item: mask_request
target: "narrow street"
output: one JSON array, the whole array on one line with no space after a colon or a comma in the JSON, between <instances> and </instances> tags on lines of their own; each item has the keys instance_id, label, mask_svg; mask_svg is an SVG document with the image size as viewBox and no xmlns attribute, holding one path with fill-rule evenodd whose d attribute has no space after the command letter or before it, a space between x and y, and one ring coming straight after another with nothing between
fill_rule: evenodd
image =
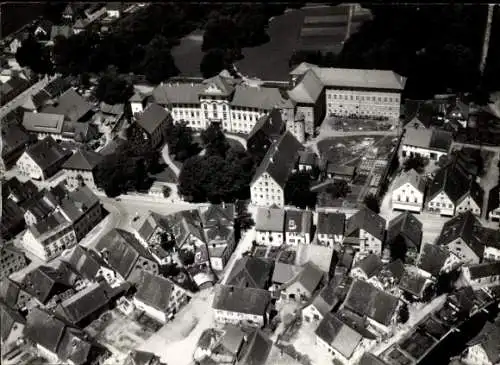
<instances>
[{"instance_id":1,"label":"narrow street","mask_svg":"<svg viewBox=\"0 0 500 365\"><path fill-rule=\"evenodd\" d=\"M177 166L172 160L169 154L168 144L166 142L162 149L161 153L164 161L170 168L174 173L177 177L178 177L180 173L180 169Z\"/></svg>"}]
</instances>

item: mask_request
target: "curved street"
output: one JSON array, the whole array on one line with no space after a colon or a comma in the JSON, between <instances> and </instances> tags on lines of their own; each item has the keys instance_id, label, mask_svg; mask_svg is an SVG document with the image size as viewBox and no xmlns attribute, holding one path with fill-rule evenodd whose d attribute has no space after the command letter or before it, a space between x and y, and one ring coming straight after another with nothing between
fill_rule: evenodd
<instances>
[{"instance_id":1,"label":"curved street","mask_svg":"<svg viewBox=\"0 0 500 365\"><path fill-rule=\"evenodd\" d=\"M170 168L178 178L179 175L180 173L180 170L172 160L169 154L168 144L166 142L162 149L161 153L164 161Z\"/></svg>"}]
</instances>

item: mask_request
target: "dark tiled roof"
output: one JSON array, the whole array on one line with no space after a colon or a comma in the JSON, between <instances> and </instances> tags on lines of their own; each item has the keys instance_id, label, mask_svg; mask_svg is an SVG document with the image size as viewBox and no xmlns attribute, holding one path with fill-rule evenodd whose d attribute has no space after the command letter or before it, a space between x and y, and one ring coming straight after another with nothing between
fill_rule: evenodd
<instances>
[{"instance_id":1,"label":"dark tiled roof","mask_svg":"<svg viewBox=\"0 0 500 365\"><path fill-rule=\"evenodd\" d=\"M107 233L97 244L94 249L97 252L106 252L107 260L108 264L121 275L125 280L129 276L133 269L136 262L140 256L144 257L150 260L154 260L149 253L137 240L133 234L121 229L114 229Z\"/></svg>"},{"instance_id":2,"label":"dark tiled roof","mask_svg":"<svg viewBox=\"0 0 500 365\"><path fill-rule=\"evenodd\" d=\"M28 293L37 298L40 302L45 303L54 295L70 289L75 283L77 279L77 275L64 264L57 269L47 266L41 266L26 274L22 282L21 287Z\"/></svg>"},{"instance_id":3,"label":"dark tiled roof","mask_svg":"<svg viewBox=\"0 0 500 365\"><path fill-rule=\"evenodd\" d=\"M174 289L174 283L168 279L160 276L151 274L147 272L142 272L136 295L136 299L162 312L166 312L170 304L171 296Z\"/></svg>"},{"instance_id":4,"label":"dark tiled roof","mask_svg":"<svg viewBox=\"0 0 500 365\"><path fill-rule=\"evenodd\" d=\"M27 146L30 141L30 137L20 126L16 125L11 125L7 126L3 126L1 133L2 133L2 156L8 156L12 152L16 151L24 146Z\"/></svg>"},{"instance_id":5,"label":"dark tiled roof","mask_svg":"<svg viewBox=\"0 0 500 365\"><path fill-rule=\"evenodd\" d=\"M450 164L449 166L442 168L438 171L429 187L429 194L428 201L432 200L436 195L443 190L446 194L455 204L466 194L470 187L470 182L468 176L464 174L461 170Z\"/></svg>"},{"instance_id":6,"label":"dark tiled roof","mask_svg":"<svg viewBox=\"0 0 500 365\"><path fill-rule=\"evenodd\" d=\"M258 179L266 171L280 186L284 187L288 178L294 167L298 157L298 151L304 148L301 143L287 130L278 140L271 145L263 160L257 169L254 176L252 183Z\"/></svg>"},{"instance_id":7,"label":"dark tiled roof","mask_svg":"<svg viewBox=\"0 0 500 365\"><path fill-rule=\"evenodd\" d=\"M404 239L408 248L412 248L419 251L422 238L422 230L423 226L421 222L412 214L408 212L404 212L389 222L386 239L387 243L389 244L393 243L398 236L402 236Z\"/></svg>"},{"instance_id":8,"label":"dark tiled roof","mask_svg":"<svg viewBox=\"0 0 500 365\"><path fill-rule=\"evenodd\" d=\"M132 350L125 361L124 365L151 365L154 363L154 359L158 359L158 357L152 353L143 351L136 350Z\"/></svg>"},{"instance_id":9,"label":"dark tiled roof","mask_svg":"<svg viewBox=\"0 0 500 365\"><path fill-rule=\"evenodd\" d=\"M251 131L245 139L249 140L258 133L262 133L270 138L274 138L280 136L283 131L285 127L285 123L282 118L280 110L274 107L270 113L265 115L258 119L255 125Z\"/></svg>"},{"instance_id":10,"label":"dark tiled roof","mask_svg":"<svg viewBox=\"0 0 500 365\"><path fill-rule=\"evenodd\" d=\"M359 365L387 365L387 363L377 356L371 353L365 352L361 358L358 364Z\"/></svg>"},{"instance_id":11,"label":"dark tiled roof","mask_svg":"<svg viewBox=\"0 0 500 365\"><path fill-rule=\"evenodd\" d=\"M60 147L51 137L47 137L44 139L39 141L35 144L29 147L26 152L35 162L39 167L43 170L51 166L62 162L71 155L71 151L65 150Z\"/></svg>"},{"instance_id":12,"label":"dark tiled roof","mask_svg":"<svg viewBox=\"0 0 500 365\"><path fill-rule=\"evenodd\" d=\"M303 287L305 289L311 294L317 289L323 278L323 273L317 266L310 262L307 262L303 267L302 271L298 274L297 280Z\"/></svg>"},{"instance_id":13,"label":"dark tiled roof","mask_svg":"<svg viewBox=\"0 0 500 365\"><path fill-rule=\"evenodd\" d=\"M452 134L449 132L441 130L435 129L432 134L429 146L432 149L446 151L448 151L450 147L453 140Z\"/></svg>"},{"instance_id":14,"label":"dark tiled roof","mask_svg":"<svg viewBox=\"0 0 500 365\"><path fill-rule=\"evenodd\" d=\"M61 95L70 88L70 84L68 78L58 77L57 77L47 85L44 87L43 91L48 94L51 98L55 98Z\"/></svg>"},{"instance_id":15,"label":"dark tiled roof","mask_svg":"<svg viewBox=\"0 0 500 365\"><path fill-rule=\"evenodd\" d=\"M50 105L43 108L42 112L46 113L59 114L64 115L67 120L76 122L89 113L92 109L92 105L84 98L76 92L73 88L70 88L60 95L56 105Z\"/></svg>"},{"instance_id":16,"label":"dark tiled roof","mask_svg":"<svg viewBox=\"0 0 500 365\"><path fill-rule=\"evenodd\" d=\"M483 243L485 247L493 247L499 249L500 249L500 230L487 228L483 228L482 231L481 240Z\"/></svg>"},{"instance_id":17,"label":"dark tiled roof","mask_svg":"<svg viewBox=\"0 0 500 365\"><path fill-rule=\"evenodd\" d=\"M51 352L56 353L63 336L66 327L65 323L61 320L41 309L37 308L33 308L29 313L27 317L27 324L24 330L24 334L32 341L42 346Z\"/></svg>"},{"instance_id":18,"label":"dark tiled roof","mask_svg":"<svg viewBox=\"0 0 500 365\"><path fill-rule=\"evenodd\" d=\"M141 238L147 242L154 237L151 237L158 227L163 231L168 231L169 225L167 219L163 216L154 212L149 212L145 217L144 221L140 224L137 230Z\"/></svg>"},{"instance_id":19,"label":"dark tiled roof","mask_svg":"<svg viewBox=\"0 0 500 365\"><path fill-rule=\"evenodd\" d=\"M440 274L441 270L449 256L449 252L444 248L435 244L425 244L422 250L419 261L418 267L436 277Z\"/></svg>"},{"instance_id":20,"label":"dark tiled roof","mask_svg":"<svg viewBox=\"0 0 500 365\"><path fill-rule=\"evenodd\" d=\"M469 266L468 269L470 273L470 276L472 280L483 278L487 278L487 277L500 275L500 262L488 262Z\"/></svg>"},{"instance_id":21,"label":"dark tiled roof","mask_svg":"<svg viewBox=\"0 0 500 365\"><path fill-rule=\"evenodd\" d=\"M473 338L467 345L470 347L476 345L481 345L487 356L489 361L494 364L498 363L500 360L500 347L498 341L500 337L500 323L498 319L494 322L489 322L488 320L478 335Z\"/></svg>"},{"instance_id":22,"label":"dark tiled roof","mask_svg":"<svg viewBox=\"0 0 500 365\"><path fill-rule=\"evenodd\" d=\"M153 103L148 106L141 115L137 123L138 125L148 133L151 134L166 120L169 118L170 114L164 108L157 104Z\"/></svg>"},{"instance_id":23,"label":"dark tiled roof","mask_svg":"<svg viewBox=\"0 0 500 365\"><path fill-rule=\"evenodd\" d=\"M235 213L235 204L211 204L209 207L202 215L203 224L205 228L213 226L221 225L226 226L230 225L234 225Z\"/></svg>"},{"instance_id":24,"label":"dark tiled roof","mask_svg":"<svg viewBox=\"0 0 500 365\"><path fill-rule=\"evenodd\" d=\"M386 220L379 215L372 211L366 207L364 207L348 219L346 226L345 236L351 236L355 232L356 232L360 229L364 230L376 238L380 240L384 239L385 228L386 224Z\"/></svg>"},{"instance_id":25,"label":"dark tiled roof","mask_svg":"<svg viewBox=\"0 0 500 365\"><path fill-rule=\"evenodd\" d=\"M204 92L209 87L214 87L220 90L220 94L226 97L231 95L234 91L234 82L230 78L224 77L219 74L210 78L206 79L202 82L205 86L203 94L210 94L210 92Z\"/></svg>"},{"instance_id":26,"label":"dark tiled roof","mask_svg":"<svg viewBox=\"0 0 500 365\"><path fill-rule=\"evenodd\" d=\"M19 284L5 277L0 283L0 300L2 301L7 305L12 308L16 308L18 304L19 298L21 292L21 288Z\"/></svg>"},{"instance_id":27,"label":"dark tiled roof","mask_svg":"<svg viewBox=\"0 0 500 365\"><path fill-rule=\"evenodd\" d=\"M273 268L273 264L263 259L247 256L238 260L235 264L227 279L226 284L241 287L246 287L264 289L270 278Z\"/></svg>"},{"instance_id":28,"label":"dark tiled roof","mask_svg":"<svg viewBox=\"0 0 500 365\"><path fill-rule=\"evenodd\" d=\"M17 323L24 325L26 321L18 312L7 305L7 304L0 300L0 328L1 338L2 342L7 339L12 329L12 326Z\"/></svg>"},{"instance_id":29,"label":"dark tiled roof","mask_svg":"<svg viewBox=\"0 0 500 365\"><path fill-rule=\"evenodd\" d=\"M17 204L21 205L27 200L32 198L38 193L38 189L30 179L25 182L20 182L15 176L2 184L2 198L6 200L10 195Z\"/></svg>"},{"instance_id":30,"label":"dark tiled roof","mask_svg":"<svg viewBox=\"0 0 500 365\"><path fill-rule=\"evenodd\" d=\"M61 340L57 350L57 354L60 360L77 365L81 365L88 364L89 359L93 345L89 340L87 335L83 332L74 328L67 327Z\"/></svg>"},{"instance_id":31,"label":"dark tiled roof","mask_svg":"<svg viewBox=\"0 0 500 365\"><path fill-rule=\"evenodd\" d=\"M259 329L256 329L250 337L248 341L248 346L241 352L243 352L241 356L236 363L239 365L263 365L267 364L267 359L271 351L273 344L272 340L265 334Z\"/></svg>"},{"instance_id":32,"label":"dark tiled roof","mask_svg":"<svg viewBox=\"0 0 500 365\"><path fill-rule=\"evenodd\" d=\"M76 152L63 164L62 168L65 169L83 170L87 171L91 171L103 160L103 156L96 152L88 150L81 149Z\"/></svg>"},{"instance_id":33,"label":"dark tiled roof","mask_svg":"<svg viewBox=\"0 0 500 365\"><path fill-rule=\"evenodd\" d=\"M443 226L441 233L436 242L437 245L447 245L460 237L475 253L479 257L483 257L484 245L481 241L482 228L477 218L469 211L459 214L446 222Z\"/></svg>"},{"instance_id":34,"label":"dark tiled roof","mask_svg":"<svg viewBox=\"0 0 500 365\"><path fill-rule=\"evenodd\" d=\"M312 212L304 210L287 210L285 213L285 232L302 233L311 233L312 227Z\"/></svg>"},{"instance_id":35,"label":"dark tiled roof","mask_svg":"<svg viewBox=\"0 0 500 365\"><path fill-rule=\"evenodd\" d=\"M225 285L217 285L212 308L213 307L215 309L248 314L263 315L271 301L271 295L269 291L255 288L242 288Z\"/></svg>"},{"instance_id":36,"label":"dark tiled roof","mask_svg":"<svg viewBox=\"0 0 500 365\"><path fill-rule=\"evenodd\" d=\"M345 227L345 214L341 213L330 213L318 212L317 234L332 234L343 235Z\"/></svg>"},{"instance_id":37,"label":"dark tiled roof","mask_svg":"<svg viewBox=\"0 0 500 365\"><path fill-rule=\"evenodd\" d=\"M84 277L90 280L95 279L99 270L101 266L100 262L93 256L92 256L88 250L77 244L72 250L69 255L61 257L61 259L68 263L72 269L79 273Z\"/></svg>"},{"instance_id":38,"label":"dark tiled roof","mask_svg":"<svg viewBox=\"0 0 500 365\"><path fill-rule=\"evenodd\" d=\"M428 280L425 276L421 275L417 270L407 269L403 275L399 283L399 288L414 295L418 297L422 296L424 290L427 284Z\"/></svg>"},{"instance_id":39,"label":"dark tiled roof","mask_svg":"<svg viewBox=\"0 0 500 365\"><path fill-rule=\"evenodd\" d=\"M355 267L359 267L367 276L369 278L378 274L378 272L382 269L383 265L383 264L379 256L374 254L370 254L358 262L355 266Z\"/></svg>"}]
</instances>

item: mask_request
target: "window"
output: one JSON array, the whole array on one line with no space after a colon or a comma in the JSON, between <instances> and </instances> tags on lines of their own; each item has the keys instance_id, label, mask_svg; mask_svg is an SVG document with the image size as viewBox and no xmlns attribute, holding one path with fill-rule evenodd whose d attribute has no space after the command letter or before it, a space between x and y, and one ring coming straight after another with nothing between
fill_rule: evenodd
<instances>
[{"instance_id":1,"label":"window","mask_svg":"<svg viewBox=\"0 0 500 365\"><path fill-rule=\"evenodd\" d=\"M205 103L204 105L204 109L206 110L207 109L207 105Z\"/></svg>"},{"instance_id":2,"label":"window","mask_svg":"<svg viewBox=\"0 0 500 365\"><path fill-rule=\"evenodd\" d=\"M223 114L223 119L227 119L227 114L225 111Z\"/></svg>"},{"instance_id":3,"label":"window","mask_svg":"<svg viewBox=\"0 0 500 365\"><path fill-rule=\"evenodd\" d=\"M205 118L208 119L208 112L205 111L204 115L205 113Z\"/></svg>"}]
</instances>

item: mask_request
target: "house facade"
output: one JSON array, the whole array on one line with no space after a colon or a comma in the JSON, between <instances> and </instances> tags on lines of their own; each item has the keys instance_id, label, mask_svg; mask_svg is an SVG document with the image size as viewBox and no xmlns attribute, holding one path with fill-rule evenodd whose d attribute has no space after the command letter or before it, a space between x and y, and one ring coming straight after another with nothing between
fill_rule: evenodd
<instances>
[{"instance_id":1,"label":"house facade","mask_svg":"<svg viewBox=\"0 0 500 365\"><path fill-rule=\"evenodd\" d=\"M414 169L401 173L394 182L394 186L392 192L392 208L395 210L405 210L413 212L420 213L422 210L424 203L425 185L425 181L423 177L419 175Z\"/></svg>"},{"instance_id":2,"label":"house facade","mask_svg":"<svg viewBox=\"0 0 500 365\"><path fill-rule=\"evenodd\" d=\"M442 130L409 127L405 129L403 140L401 144L401 157L406 158L418 155L420 156L436 162L443 156L447 156L452 142L452 134Z\"/></svg>"},{"instance_id":3,"label":"house facade","mask_svg":"<svg viewBox=\"0 0 500 365\"><path fill-rule=\"evenodd\" d=\"M339 213L332 213L318 212L318 220L316 230L317 244L318 244L330 247L335 247L339 245L343 242L344 237L345 223L345 214Z\"/></svg>"},{"instance_id":4,"label":"house facade","mask_svg":"<svg viewBox=\"0 0 500 365\"><path fill-rule=\"evenodd\" d=\"M364 207L348 219L346 225L344 244L351 245L356 250L364 254L375 254L381 256L382 254L382 244L384 240L385 234L386 221L379 215L369 209Z\"/></svg>"},{"instance_id":5,"label":"house facade","mask_svg":"<svg viewBox=\"0 0 500 365\"><path fill-rule=\"evenodd\" d=\"M256 233L256 239L257 243L264 245L281 246L284 241L284 234L285 212L283 209L273 208L258 208L257 213L255 229Z\"/></svg>"},{"instance_id":6,"label":"house facade","mask_svg":"<svg viewBox=\"0 0 500 365\"><path fill-rule=\"evenodd\" d=\"M500 262L487 262L468 266L464 266L462 272L465 279L472 287L477 288L483 287L496 286L500 284Z\"/></svg>"},{"instance_id":7,"label":"house facade","mask_svg":"<svg viewBox=\"0 0 500 365\"><path fill-rule=\"evenodd\" d=\"M285 214L285 240L286 244L292 245L301 244L310 244L312 240L311 236L312 232L312 212L310 211L287 210Z\"/></svg>"},{"instance_id":8,"label":"house facade","mask_svg":"<svg viewBox=\"0 0 500 365\"><path fill-rule=\"evenodd\" d=\"M26 266L27 266L27 260L25 254L21 251L17 249L12 245L4 244L0 249L0 258L1 256L0 265L0 280L11 275L12 273L16 272Z\"/></svg>"},{"instance_id":9,"label":"house facade","mask_svg":"<svg viewBox=\"0 0 500 365\"><path fill-rule=\"evenodd\" d=\"M78 187L83 183L91 189L96 190L97 188L94 177L95 176L95 172L99 164L102 160L102 155L92 151L78 150L62 165L62 168L65 172L67 185L73 189Z\"/></svg>"}]
</instances>

